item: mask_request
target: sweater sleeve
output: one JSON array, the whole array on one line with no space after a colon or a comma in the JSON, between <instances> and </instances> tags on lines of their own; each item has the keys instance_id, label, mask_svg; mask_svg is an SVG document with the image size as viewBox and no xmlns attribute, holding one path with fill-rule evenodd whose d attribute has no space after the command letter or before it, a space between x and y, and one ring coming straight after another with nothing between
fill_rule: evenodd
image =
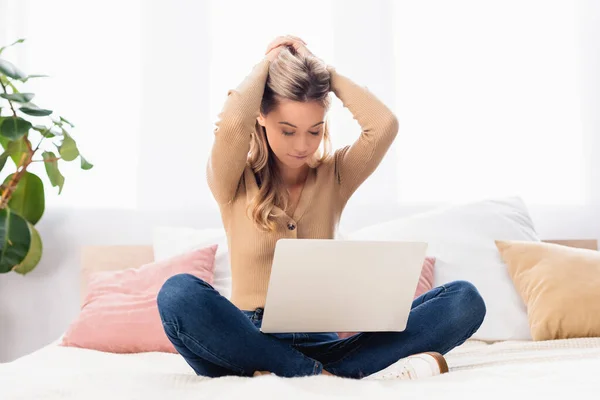
<instances>
[{"instance_id":1,"label":"sweater sleeve","mask_svg":"<svg viewBox=\"0 0 600 400\"><path fill-rule=\"evenodd\" d=\"M376 169L392 144L398 132L398 120L392 111L381 101L365 87L359 86L348 78L340 74L333 67L327 66L331 76L331 89L358 122L362 131L358 139L351 145L341 148L335 152L337 179L340 185L340 194L344 200L348 200L354 192Z\"/></svg>"},{"instance_id":2,"label":"sweater sleeve","mask_svg":"<svg viewBox=\"0 0 600 400\"><path fill-rule=\"evenodd\" d=\"M207 165L207 179L208 185L219 205L231 202L235 195L247 161L247 156L249 151L251 134L254 130L268 75L270 61L265 57L261 62L255 65L252 70L240 84L234 89L229 90L226 101L219 115L214 132L215 137Z\"/></svg>"}]
</instances>

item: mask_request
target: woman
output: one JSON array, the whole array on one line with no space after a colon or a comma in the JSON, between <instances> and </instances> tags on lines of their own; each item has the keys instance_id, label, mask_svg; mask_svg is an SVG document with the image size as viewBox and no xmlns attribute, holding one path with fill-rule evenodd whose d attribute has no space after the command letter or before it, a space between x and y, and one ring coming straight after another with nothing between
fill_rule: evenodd
<instances>
[{"instance_id":1,"label":"woman","mask_svg":"<svg viewBox=\"0 0 600 400\"><path fill-rule=\"evenodd\" d=\"M207 168L207 177L210 189L219 205L229 244L232 278L231 301L220 295L211 285L189 274L172 276L160 290L157 301L164 329L174 346L198 375L214 377L228 375L251 376L270 373L285 377L323 374L354 378L366 377L404 358L401 379L435 375L448 371L443 355L469 338L479 328L485 314L485 304L477 291L469 282L457 281L434 289L415 300L406 330L402 332L368 332L341 339L334 333L305 333L267 334L260 332L262 317L276 241L281 238L333 238L343 209L350 197L380 163L398 133L398 122L394 114L366 88L359 86L313 55L301 39L291 36L277 37L268 47L265 56L235 90L230 90L215 130L215 138ZM351 145L331 153L326 116L331 90L351 112L362 128L361 136Z\"/></svg>"}]
</instances>

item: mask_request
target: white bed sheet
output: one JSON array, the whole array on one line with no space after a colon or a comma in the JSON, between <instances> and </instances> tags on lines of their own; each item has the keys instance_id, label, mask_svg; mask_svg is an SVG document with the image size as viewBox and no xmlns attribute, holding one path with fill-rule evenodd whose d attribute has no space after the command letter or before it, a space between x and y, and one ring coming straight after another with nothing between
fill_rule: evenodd
<instances>
[{"instance_id":1,"label":"white bed sheet","mask_svg":"<svg viewBox=\"0 0 600 400\"><path fill-rule=\"evenodd\" d=\"M539 342L499 342L492 344L470 340L446 355L452 372L437 377L413 381L354 380L323 376L317 376L288 379L271 376L263 376L256 378L226 377L214 379L196 376L180 355L162 353L116 354L58 346L58 340L43 348L10 363L0 364L0 400L36 399L130 399L179 399L287 399L316 399L338 397L349 398L394 399L430 398L441 396L445 399L481 399L531 396L549 399L571 397L596 399L600 390L600 337Z\"/></svg>"}]
</instances>

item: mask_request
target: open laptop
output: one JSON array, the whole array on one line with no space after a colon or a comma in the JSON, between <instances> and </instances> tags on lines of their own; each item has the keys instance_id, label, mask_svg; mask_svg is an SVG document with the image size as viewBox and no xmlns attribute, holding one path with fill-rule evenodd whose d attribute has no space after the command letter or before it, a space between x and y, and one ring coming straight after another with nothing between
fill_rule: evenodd
<instances>
[{"instance_id":1,"label":"open laptop","mask_svg":"<svg viewBox=\"0 0 600 400\"><path fill-rule=\"evenodd\" d=\"M322 239L279 239L276 245L262 322L261 331L267 333L302 332L356 332L379 331L403 331L406 327L411 306L426 255L427 242L375 241L361 241Z\"/></svg>"}]
</instances>

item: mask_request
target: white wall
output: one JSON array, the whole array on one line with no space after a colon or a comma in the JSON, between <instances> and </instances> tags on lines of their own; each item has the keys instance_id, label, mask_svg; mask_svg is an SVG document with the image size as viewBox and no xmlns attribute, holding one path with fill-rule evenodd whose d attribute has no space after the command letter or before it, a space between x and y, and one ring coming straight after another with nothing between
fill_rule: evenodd
<instances>
[{"instance_id":1,"label":"white wall","mask_svg":"<svg viewBox=\"0 0 600 400\"><path fill-rule=\"evenodd\" d=\"M120 209L107 207L68 207L50 206L38 226L44 242L44 255L40 264L30 275L7 274L0 276L0 362L10 361L32 351L57 338L77 314L79 303L79 250L82 245L103 244L150 244L152 226L169 224L199 227L216 227L219 223L217 209L209 198L198 198L199 193L205 193L204 166L200 154L206 151L197 135L211 133L195 127L183 117L150 119L139 118L139 131L135 136L137 164L131 179L119 182L135 192L133 207ZM141 18L131 23L140 30L131 37L143 41L142 54L134 54L130 61L144 66L143 74L135 84L144 89L134 113L141 115L167 115L188 116L204 127L207 121L214 118L201 103L165 101L166 95L175 100L190 89L210 91L210 83L207 79L206 63L202 62L203 50L209 56L212 52L210 34L205 30L207 13L203 2L196 3L192 12L182 7L167 7L165 2L144 2L140 4ZM579 25L581 29L581 77L582 119L589 165L587 169L596 184L590 185L591 205L579 207L532 207L530 211L539 234L544 238L600 238L600 82L600 3L592 0L580 1ZM394 205L366 206L364 202L351 201L342 219L342 229L348 230L387 218L406 215L433 207L427 204L400 208ZM179 45L181 36L193 35L198 51L188 55L189 48ZM379 2L369 11L373 20L386 13L386 2ZM388 177L378 174L364 187L365 191L385 182ZM0 40L7 22L3 0L0 0ZM172 60L172 71L164 71L164 64L156 63L156 57L165 57ZM352 36L353 32L341 30L339 41ZM377 197L364 192L361 198L376 201ZM346 57L347 53L334 48L338 58ZM111 126L113 136L120 134L119 126ZM83 174L78 182L86 182ZM371 47L363 43L356 46ZM371 48L374 55L381 54Z\"/></svg>"}]
</instances>

